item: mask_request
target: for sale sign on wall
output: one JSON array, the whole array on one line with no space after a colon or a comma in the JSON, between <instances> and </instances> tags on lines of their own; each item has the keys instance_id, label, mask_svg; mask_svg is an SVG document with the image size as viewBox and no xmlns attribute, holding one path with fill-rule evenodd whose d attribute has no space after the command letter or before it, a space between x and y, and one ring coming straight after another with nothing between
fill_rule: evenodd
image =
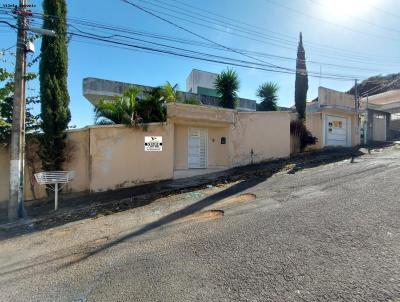
<instances>
[{"instance_id":1,"label":"for sale sign on wall","mask_svg":"<svg viewBox=\"0 0 400 302\"><path fill-rule=\"evenodd\" d=\"M146 136L145 139L145 143L144 148L145 146L145 151L162 151L162 136Z\"/></svg>"}]
</instances>

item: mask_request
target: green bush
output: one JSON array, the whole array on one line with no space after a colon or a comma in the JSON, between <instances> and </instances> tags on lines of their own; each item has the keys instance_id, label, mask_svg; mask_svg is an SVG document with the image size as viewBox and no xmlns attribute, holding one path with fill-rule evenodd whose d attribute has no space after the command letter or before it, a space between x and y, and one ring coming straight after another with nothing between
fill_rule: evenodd
<instances>
[{"instance_id":1,"label":"green bush","mask_svg":"<svg viewBox=\"0 0 400 302\"><path fill-rule=\"evenodd\" d=\"M200 105L200 103L197 99L193 98L188 98L190 99L186 99L181 103L185 104L194 105Z\"/></svg>"},{"instance_id":2,"label":"green bush","mask_svg":"<svg viewBox=\"0 0 400 302\"><path fill-rule=\"evenodd\" d=\"M307 146L314 145L319 141L316 137L312 136L311 132L307 129L304 123L300 120L295 120L291 122L290 127L290 132L292 136L297 137L299 138L300 146L300 150L302 153Z\"/></svg>"}]
</instances>

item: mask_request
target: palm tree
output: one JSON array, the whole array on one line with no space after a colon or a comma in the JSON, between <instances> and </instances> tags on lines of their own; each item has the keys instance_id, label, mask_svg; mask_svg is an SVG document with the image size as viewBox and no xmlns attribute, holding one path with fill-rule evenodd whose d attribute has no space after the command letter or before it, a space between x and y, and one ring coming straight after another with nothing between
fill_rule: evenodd
<instances>
[{"instance_id":1,"label":"palm tree","mask_svg":"<svg viewBox=\"0 0 400 302\"><path fill-rule=\"evenodd\" d=\"M278 111L277 101L278 99L277 93L279 89L279 87L276 83L270 82L268 82L261 85L260 86L257 91L257 95L262 101L261 103L257 104L257 111Z\"/></svg>"},{"instance_id":2,"label":"palm tree","mask_svg":"<svg viewBox=\"0 0 400 302\"><path fill-rule=\"evenodd\" d=\"M233 70L228 68L226 71L221 72L215 80L214 85L217 92L220 98L220 105L225 108L236 109L238 102L237 90L238 91L240 85L237 73Z\"/></svg>"},{"instance_id":3,"label":"palm tree","mask_svg":"<svg viewBox=\"0 0 400 302\"><path fill-rule=\"evenodd\" d=\"M167 81L165 85L163 86L165 102L168 103L179 102L178 87L178 86L176 83L173 87L171 83Z\"/></svg>"},{"instance_id":4,"label":"palm tree","mask_svg":"<svg viewBox=\"0 0 400 302\"><path fill-rule=\"evenodd\" d=\"M165 122L166 120L165 94L165 91L163 87L156 87L145 91L145 97L138 102L138 113L144 123L157 122Z\"/></svg>"},{"instance_id":5,"label":"palm tree","mask_svg":"<svg viewBox=\"0 0 400 302\"><path fill-rule=\"evenodd\" d=\"M133 87L124 92L122 96L118 96L112 101L104 100L100 100L94 111L95 111L95 123L99 125L100 124L124 124L128 126L135 126L139 124L142 120L138 113L138 96L142 91L137 87Z\"/></svg>"}]
</instances>

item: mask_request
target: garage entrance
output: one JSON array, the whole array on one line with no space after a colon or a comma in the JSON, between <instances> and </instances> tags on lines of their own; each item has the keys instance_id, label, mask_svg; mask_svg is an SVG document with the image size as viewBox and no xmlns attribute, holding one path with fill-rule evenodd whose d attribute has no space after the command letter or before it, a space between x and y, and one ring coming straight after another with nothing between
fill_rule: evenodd
<instances>
[{"instance_id":1,"label":"garage entrance","mask_svg":"<svg viewBox=\"0 0 400 302\"><path fill-rule=\"evenodd\" d=\"M326 146L349 146L349 136L350 122L347 118L343 117L330 115L326 115L325 124L325 130Z\"/></svg>"},{"instance_id":2,"label":"garage entrance","mask_svg":"<svg viewBox=\"0 0 400 302\"><path fill-rule=\"evenodd\" d=\"M207 168L208 162L207 157L208 159L208 130L203 128L189 128L188 135L188 169L203 169Z\"/></svg>"}]
</instances>

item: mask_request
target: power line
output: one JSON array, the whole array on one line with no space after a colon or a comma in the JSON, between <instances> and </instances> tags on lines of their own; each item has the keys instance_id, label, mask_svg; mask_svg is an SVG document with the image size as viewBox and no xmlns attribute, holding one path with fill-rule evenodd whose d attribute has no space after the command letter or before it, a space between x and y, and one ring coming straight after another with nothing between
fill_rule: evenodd
<instances>
[{"instance_id":1,"label":"power line","mask_svg":"<svg viewBox=\"0 0 400 302\"><path fill-rule=\"evenodd\" d=\"M232 52L239 54L248 58L262 62L266 64L268 64L272 67L273 67L285 70L289 70L291 69L281 67L274 64L269 63L254 57L244 54L222 44L216 42L192 31L176 23L158 15L138 5L127 0L121 0L121 1L138 9L146 13L167 23L173 26L193 35L204 40L224 48Z\"/></svg>"},{"instance_id":2,"label":"power line","mask_svg":"<svg viewBox=\"0 0 400 302\"><path fill-rule=\"evenodd\" d=\"M239 25L235 22L229 22L221 20L217 18L208 16L200 13L191 11L187 9L171 4L161 0L153 1L155 0L141 0L141 2L145 2L153 6L163 9L165 14L165 10L175 13L179 14L179 16L184 15L201 21L210 23L210 19L216 26L228 26L229 31L233 29L242 33L256 35L257 37L275 41L279 42L281 41L293 45L297 46L297 40L292 39L290 40L265 34L265 30L262 32L258 30L250 29ZM176 8L179 10L172 9L171 10L171 6ZM165 4L164 6L161 4Z\"/></svg>"},{"instance_id":3,"label":"power line","mask_svg":"<svg viewBox=\"0 0 400 302\"><path fill-rule=\"evenodd\" d=\"M284 60L288 60L295 61L298 59L293 58L275 55L261 52L249 51L242 49L232 48L241 53L245 53L250 54L254 56L260 56L274 58ZM213 44L208 44L196 43L196 41L184 40L177 40L172 37L165 39L167 40L185 44L195 45L199 45L203 47L211 48L219 50L224 49L220 47L213 47L212 48ZM349 69L369 71L374 71L379 72L376 70L368 69L348 66L344 65L332 64L319 62L315 62L310 60L306 62L320 65L324 65L328 66L345 68ZM109 37L121 37L134 40L145 42L151 42L149 41L143 40L122 35L117 34L117 35L114 34ZM70 26L80 31L79 29L74 26L70 24ZM167 46L166 44L162 46Z\"/></svg>"},{"instance_id":4,"label":"power line","mask_svg":"<svg viewBox=\"0 0 400 302\"><path fill-rule=\"evenodd\" d=\"M400 30L395 29L380 25L369 21L355 16L351 16L354 19L374 27L389 31L393 32L400 33ZM316 4L326 8L330 8L327 5L320 2L316 0L307 0L309 1ZM344 11L345 12L341 12L349 17L350 15Z\"/></svg>"},{"instance_id":5,"label":"power line","mask_svg":"<svg viewBox=\"0 0 400 302\"><path fill-rule=\"evenodd\" d=\"M166 47L174 50L175 51L181 51L195 55L200 56L228 60L236 62L243 64L248 64L251 68L255 66L270 67L268 64L265 64L247 61L221 56L190 50L159 43L155 43L151 41L118 35L105 36L95 35L83 31L78 29L79 32L85 34L85 37L89 37L91 35L96 38L100 38L103 41L117 41L123 43L126 41L116 40L109 40L112 38L116 37L129 38L136 41L147 43L154 45L158 47ZM355 77L353 76L349 76L333 74L328 74L327 72L326 76L341 78L352 79ZM69 32L69 34L74 34L73 32ZM314 72L309 72L313 75L314 75ZM74 25L73 28L77 28ZM128 44L131 45L133 44Z\"/></svg>"},{"instance_id":6,"label":"power line","mask_svg":"<svg viewBox=\"0 0 400 302\"><path fill-rule=\"evenodd\" d=\"M241 52L242 53L249 53L253 55L260 56L264 56L271 57L288 60L296 60L296 59L278 56L273 55L269 54L259 53L255 52L251 52L243 50L235 49L236 50ZM351 67L342 65L328 64L324 64L326 65L340 67L342 67L350 69L364 70L363 68ZM114 34L110 36L118 36L130 39L132 37L123 36ZM213 44L209 44L205 45L201 45L203 46L206 46L211 47L209 46ZM172 40L174 38L169 37L168 40ZM139 32L135 31L134 33L136 34ZM317 64L321 64L321 62L317 62ZM160 35L156 35L157 38ZM313 63L313 61L309 61L312 63ZM133 40L137 40L139 39L135 39ZM144 42L148 42L150 41L146 41ZM193 41L191 42L195 42L197 41ZM371 71L370 68L369 71ZM215 50L215 45L214 48Z\"/></svg>"},{"instance_id":7,"label":"power line","mask_svg":"<svg viewBox=\"0 0 400 302\"><path fill-rule=\"evenodd\" d=\"M177 16L165 13L165 9L171 11L170 7L162 7L163 11L162 12L154 10L153 11L167 15L186 22L222 32L226 34L231 34L255 41L289 49L296 49L292 46L297 43L286 39L282 39L282 36L285 36L292 40L296 40L298 39L282 33L277 33L269 30L267 31L279 35L276 37L265 34L265 29L237 20L216 14L210 11L187 4L178 0L172 0L174 1L195 9L195 11L185 10L191 13L191 18L198 18L197 15L199 15L198 10L206 12L209 15L214 15L221 19L226 19L234 21L228 25L238 27L237 23L246 24L246 26L260 29L256 32L252 32L252 36L241 35L236 33L226 32L228 28L230 32L233 27L219 29L209 26L210 23L221 27L220 24L211 23L203 19L207 24L202 24L186 19L179 17L183 13L175 11L179 15ZM330 56L325 53L330 52L343 55L343 53L351 54L352 57L357 56L362 59L367 60L369 64L372 57L375 61L378 57L371 54L364 54L357 52L350 51L347 49L342 49L329 45L304 41L308 44L313 45L318 45L308 50L314 53L319 53L319 56L322 56L330 58L334 58L334 56ZM87 19L75 18L68 18L68 20L73 20L79 22L90 22L93 24L97 24L91 21L84 21ZM260 38L261 37L269 42L259 40L254 38L255 34ZM348 62L363 63L359 61L346 59ZM163 1L157 1L158 5L153 3L150 5L161 7L159 3ZM399 58L385 58L381 56L378 58L390 60ZM46 17L57 18L56 16L45 15ZM9 12L11 10L2 8L1 10ZM284 46L281 44L291 45L291 47ZM201 15L205 18L209 18L209 16ZM323 51L323 56L318 50ZM149 4L149 0L144 0ZM215 19L219 22L223 22L223 21ZM243 25L241 29L246 29ZM182 9L174 5L177 8ZM340 58L341 62L342 58Z\"/></svg>"},{"instance_id":8,"label":"power line","mask_svg":"<svg viewBox=\"0 0 400 302\"><path fill-rule=\"evenodd\" d=\"M8 51L17 46L18 45L13 45L9 47L1 50L3 51L4 52Z\"/></svg>"},{"instance_id":9,"label":"power line","mask_svg":"<svg viewBox=\"0 0 400 302\"><path fill-rule=\"evenodd\" d=\"M263 56L272 58L276 58L284 60L295 60L297 59L271 55L273 54L267 54L254 52L250 52L245 50L235 49L238 51L242 53L245 53L257 56ZM335 67L339 67L343 68L360 70L364 70L363 68L351 67L342 65L338 66L340 65L330 64L328 63L324 65L326 65ZM130 37L118 35L112 35L115 36L119 36L130 39L132 38ZM150 41L141 40L144 42L150 43ZM313 63L315 62L311 61L311 60L307 62ZM321 62L316 62L316 64L321 64ZM209 44L207 46L209 47L213 44ZM165 47L169 47L170 46L164 45ZM214 46L214 50L216 47L217 49L219 48ZM172 40L174 38L168 38ZM205 47L207 45L201 45ZM334 74L334 76L337 76L337 74ZM133 40L137 40L139 39L135 39ZM344 75L340 75L338 76L342 76ZM370 68L369 71L371 71ZM196 41L191 41L194 42Z\"/></svg>"},{"instance_id":10,"label":"power line","mask_svg":"<svg viewBox=\"0 0 400 302\"><path fill-rule=\"evenodd\" d=\"M196 55L205 56L210 56L213 58L217 58L225 60L235 60L235 62L238 62L242 64L250 64L253 66L246 66L249 68L254 68L254 65L265 67L265 64L261 64L253 62L247 62L242 60L238 60L230 58L202 53L197 52L197 53L190 51ZM334 74L327 74L326 77L332 78L336 79L347 80L350 78L349 76ZM130 39L133 37L129 37L120 35L114 35L116 34L109 36L109 38L118 36L121 37ZM252 54L255 55L268 55L272 56L274 55L253 52ZM235 49L237 53L243 54L246 51L242 50L239 50ZM147 43L152 43L156 45L156 43L150 41L142 40L140 41ZM162 46L172 48L178 49L178 48L168 45L162 45ZM293 71L292 75L293 74L295 74L295 70L294 72L293 69L285 68L287 70ZM217 42L217 46L226 50L226 47L221 47ZM190 50L184 49L179 49L186 52L187 52ZM296 59L281 57L284 59L289 59L294 60ZM87 26L91 26L93 24L86 24ZM310 76L315 76L311 73L310 71ZM158 46L161 46L160 43L159 44L158 42ZM278 66L282 69L283 67ZM318 73L318 78L320 77ZM354 77L352 76L351 76L352 79ZM278 57L280 56L276 56L274 57ZM271 71L273 70L269 70L267 71ZM107 42L109 42L108 39ZM111 27L114 28L116 27ZM139 39L134 39L137 40ZM195 58L198 59L200 58Z\"/></svg>"},{"instance_id":11,"label":"power line","mask_svg":"<svg viewBox=\"0 0 400 302\"><path fill-rule=\"evenodd\" d=\"M0 20L0 24L1 23L5 24L14 29L17 29L17 26L12 24L7 21L3 20Z\"/></svg>"},{"instance_id":12,"label":"power line","mask_svg":"<svg viewBox=\"0 0 400 302\"><path fill-rule=\"evenodd\" d=\"M192 53L197 55L208 56L221 59L228 59L225 57L219 56L201 52L190 50L185 49L169 45L163 44L141 39L131 37L117 34L115 34L108 36L104 36L96 35L91 33L85 32L72 25L70 26L74 28L80 32L85 34L104 39L110 39L115 37L119 37L133 40L141 42L149 43L153 45L170 48L175 50L184 51L189 51ZM268 67L272 67L268 64L264 64L246 61L240 60L235 59L235 61L242 63L251 64L259 66Z\"/></svg>"},{"instance_id":13,"label":"power line","mask_svg":"<svg viewBox=\"0 0 400 302\"><path fill-rule=\"evenodd\" d=\"M235 36L237 37L241 37L245 38L259 42L269 44L283 48L294 50L297 48L292 46L290 47L286 47L282 45L274 43L270 41L267 43L264 41L247 36L236 33L230 30L229 31L216 28L215 28L211 26L198 23L193 21L194 20L189 20L173 15L164 12L168 9L166 8L165 8L162 12L153 9L154 12L165 15L193 24L201 26L208 28L212 30L217 30L226 34L230 34ZM364 63L368 64L368 65L372 63L372 59L370 58L367 59L368 60L367 62L344 57L343 55L340 55L340 61L347 60L345 61L356 63ZM324 55L322 56L333 58L333 56L327 55L326 52L328 51L324 51ZM311 50L312 52L316 52L314 47ZM361 58L365 60L366 58L367 57L363 57ZM393 64L399 64L397 62ZM377 57L373 58L376 60ZM379 63L377 63L381 65L383 64Z\"/></svg>"},{"instance_id":14,"label":"power line","mask_svg":"<svg viewBox=\"0 0 400 302\"><path fill-rule=\"evenodd\" d=\"M157 48L134 44L112 40L105 38L96 37L94 36L68 32L71 35L90 39L103 42L106 42L118 45L130 47L138 49L167 54L193 59L201 60L209 62L218 63L226 65L241 67L250 69L259 70L278 73L289 74L296 74L292 71L288 71L265 68L255 64L254 62L247 62L245 61L236 63L236 59L229 58L225 58L225 61L211 58L212 57L202 57L183 53L179 53L175 51L168 50ZM323 78L335 80L348 81L352 81L353 78L334 76L328 76L324 75ZM318 76L310 75L312 77L320 77L318 74ZM234 61L228 61L232 59Z\"/></svg>"},{"instance_id":15,"label":"power line","mask_svg":"<svg viewBox=\"0 0 400 302\"><path fill-rule=\"evenodd\" d=\"M395 18L400 18L400 15L399 15L387 10L385 10L377 6L373 5L370 6L376 10L380 11L381 13L389 15Z\"/></svg>"},{"instance_id":16,"label":"power line","mask_svg":"<svg viewBox=\"0 0 400 302\"><path fill-rule=\"evenodd\" d=\"M101 27L109 30L109 26L104 27L104 25L99 25L98 23L90 21L81 21L85 19L68 18L79 24L90 26L89 25L93 26ZM353 63L364 63L369 65L370 64L374 62L369 57L367 61L358 60L341 55L340 57L340 61L345 61ZM233 35L242 37L257 41L259 42L266 43L266 41L262 41L258 39L254 39L247 36L239 35L241 34L236 34L232 32L228 32L228 34L233 34ZM219 29L217 29L203 24L195 23L191 21L185 19L179 18L178 19L198 25L203 26L209 28L213 30L217 30ZM330 55L327 54L327 51L324 51L324 53L323 57L331 58L336 59L334 56ZM291 47L286 47L281 45L275 44L273 44L273 45L293 50L297 48ZM375 65L387 65L388 63L383 64L375 61ZM112 26L113 29L121 29L120 27ZM314 47L309 50L316 53L315 49ZM374 59L381 58L381 56L375 56ZM226 31L224 30L219 30L219 31L226 33ZM395 62L391 64L400 64L397 62ZM363 55L362 58L367 58L367 57ZM41 15L38 13L33 13L39 15ZM178 17L172 16L176 19ZM271 44L271 42L270 42L266 44ZM45 16L48 17L50 16Z\"/></svg>"},{"instance_id":17,"label":"power line","mask_svg":"<svg viewBox=\"0 0 400 302\"><path fill-rule=\"evenodd\" d=\"M194 9L194 13L197 13L199 11L205 12L208 15L213 15L219 17L219 18L229 20L235 23L239 23L249 27L254 28L260 30L264 32L267 31L271 33L275 34L279 36L285 36L289 38L290 39L297 41L297 37L294 37L286 34L268 30L262 27L253 25L233 18L228 17L223 15L217 14L214 12L197 6L191 5L183 1L177 0L171 0L174 2L179 3L184 6ZM349 49L344 49L325 44L319 43L315 43L308 41L305 38L304 42L309 45L314 45L322 47L328 50L332 50L333 49L341 52L350 54L354 55L360 55L360 53L351 51L347 50ZM365 54L365 56L370 57L376 57L372 54Z\"/></svg>"},{"instance_id":18,"label":"power line","mask_svg":"<svg viewBox=\"0 0 400 302\"><path fill-rule=\"evenodd\" d=\"M208 21L198 17L196 12L193 13L190 20L183 18L184 13L172 10L168 7L162 6L152 3L151 5L158 7L163 10L150 9L154 12L180 20L188 23L192 25L196 25L224 33L225 34L233 35L236 37L240 37L265 44L288 49L293 50L297 49L297 42L292 42L288 40L280 38L276 38L262 34L258 32L254 33L243 34L243 31L240 33L235 32L235 29L229 27L225 28L222 28L221 24L212 23L212 21ZM343 56L343 53L351 53L347 50L337 50L333 47L322 46L312 47L311 51L315 53L319 53L323 52L323 56L326 56L327 52L335 53L337 55ZM371 57L359 54L355 54L361 59L368 59L370 64ZM193 19L200 20L200 22L204 22L207 24L204 24L193 21ZM174 12L178 15L169 14L165 11ZM209 25L214 25L220 28L216 28ZM149 4L149 0L142 0L145 1ZM149 10L150 8L144 7ZM376 56L373 58L376 59ZM354 53L352 56L354 57Z\"/></svg>"},{"instance_id":19,"label":"power line","mask_svg":"<svg viewBox=\"0 0 400 302\"><path fill-rule=\"evenodd\" d=\"M140 10L161 20L182 30L202 39L220 46L230 51L240 54L249 58L257 60L270 65L272 67L290 71L291 69L281 67L264 61L237 51L233 49L219 43L215 42L184 27L175 23L175 22L171 21L152 12L138 5L127 0L120 0ZM294 72L297 73L297 70Z\"/></svg>"},{"instance_id":20,"label":"power line","mask_svg":"<svg viewBox=\"0 0 400 302\"><path fill-rule=\"evenodd\" d=\"M276 6L281 7L287 10L297 14L305 16L308 18L316 20L323 23L330 24L334 26L340 27L351 32L352 32L369 36L374 37L380 39L389 40L400 41L400 39L395 39L388 37L375 34L367 32L354 29L341 24L329 21L312 15L301 11L291 7L285 5L281 3L278 3L272 0L263 0Z\"/></svg>"}]
</instances>

